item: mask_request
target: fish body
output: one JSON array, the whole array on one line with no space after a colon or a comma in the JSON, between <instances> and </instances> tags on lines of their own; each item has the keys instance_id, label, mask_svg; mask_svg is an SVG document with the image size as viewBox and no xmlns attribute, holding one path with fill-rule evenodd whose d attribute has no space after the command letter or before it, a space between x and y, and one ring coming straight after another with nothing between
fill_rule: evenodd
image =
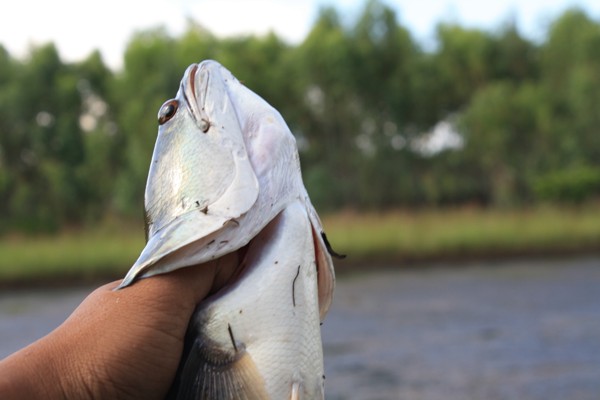
<instances>
[{"instance_id":1,"label":"fish body","mask_svg":"<svg viewBox=\"0 0 600 400\"><path fill-rule=\"evenodd\" d=\"M288 206L251 241L245 257L245 269L237 281L199 305L189 328L188 343L176 385L177 398L219 399L223 398L248 399L323 399L324 374L317 289L317 274L311 227L303 204L296 202Z\"/></svg>"},{"instance_id":2,"label":"fish body","mask_svg":"<svg viewBox=\"0 0 600 400\"><path fill-rule=\"evenodd\" d=\"M303 184L295 139L279 113L264 100L243 85L226 69L217 62L210 60L188 66L175 98L166 102L159 111L159 130L149 172L145 195L147 244L119 287L124 288L136 280L186 267L202 268L202 263L211 262L234 264L235 274L228 282L199 304L190 323L181 364L170 394L171 398L214 399L323 399L323 361L320 327L332 301L335 278L329 247L320 221Z\"/></svg>"}]
</instances>

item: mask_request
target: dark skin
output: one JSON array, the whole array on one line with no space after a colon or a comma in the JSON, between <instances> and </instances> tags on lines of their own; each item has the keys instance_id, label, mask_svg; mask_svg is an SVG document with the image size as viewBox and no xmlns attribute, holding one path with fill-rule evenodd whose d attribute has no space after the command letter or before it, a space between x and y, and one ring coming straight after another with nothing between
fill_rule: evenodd
<instances>
[{"instance_id":1,"label":"dark skin","mask_svg":"<svg viewBox=\"0 0 600 400\"><path fill-rule=\"evenodd\" d=\"M100 287L91 293L77 308L65 322L45 337L0 361L0 398L5 399L163 399L173 380L181 356L186 328L196 305L211 292L222 286L231 276L237 265L237 255L229 255L227 259L187 268L141 280L124 289L113 290L121 281L116 281Z\"/></svg>"}]
</instances>

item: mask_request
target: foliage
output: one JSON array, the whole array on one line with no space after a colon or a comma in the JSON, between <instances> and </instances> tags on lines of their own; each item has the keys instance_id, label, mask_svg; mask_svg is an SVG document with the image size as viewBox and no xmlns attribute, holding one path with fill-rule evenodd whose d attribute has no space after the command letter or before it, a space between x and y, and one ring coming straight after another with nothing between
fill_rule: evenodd
<instances>
[{"instance_id":1,"label":"foliage","mask_svg":"<svg viewBox=\"0 0 600 400\"><path fill-rule=\"evenodd\" d=\"M437 26L437 47L426 52L399 22L393 10L380 0L367 0L361 14L353 21L344 20L334 8L323 8L302 44L291 46L274 35L218 38L192 21L182 35L174 38L163 27L140 31L132 37L125 52L122 71L107 69L98 51L79 63L64 63L53 44L33 48L26 59L15 59L0 45L0 230L51 231L62 227L92 223L110 215L139 217L148 166L156 136L156 113L162 103L175 94L183 72L189 64L209 57L219 60L243 82L280 110L298 139L305 181L319 210L343 208L370 209L478 204L508 207L544 201L581 201L598 196L598 171L600 167L600 73L600 24L578 9L569 9L549 25L545 40L536 44L523 37L512 22L490 32L446 23ZM450 147L447 134L454 138L454 147ZM445 131L446 141L439 142Z\"/></svg>"},{"instance_id":2,"label":"foliage","mask_svg":"<svg viewBox=\"0 0 600 400\"><path fill-rule=\"evenodd\" d=\"M573 203L581 203L587 198L594 196L600 197L600 168L596 167L582 166L578 166L562 170L548 173L538 177L534 182L533 188L537 196L542 200L559 201Z\"/></svg>"}]
</instances>

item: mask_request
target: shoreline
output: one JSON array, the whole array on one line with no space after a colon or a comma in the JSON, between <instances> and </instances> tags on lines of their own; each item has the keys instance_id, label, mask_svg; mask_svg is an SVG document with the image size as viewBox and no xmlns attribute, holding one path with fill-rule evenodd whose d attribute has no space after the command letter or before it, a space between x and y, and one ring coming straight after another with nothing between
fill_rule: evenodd
<instances>
[{"instance_id":1,"label":"shoreline","mask_svg":"<svg viewBox=\"0 0 600 400\"><path fill-rule=\"evenodd\" d=\"M452 254L434 254L426 256L403 255L391 256L382 255L369 257L360 256L353 258L350 253L345 260L334 259L335 270L337 278L360 273L375 273L379 271L404 270L416 270L426 268L436 268L440 266L447 269L458 268L464 268L476 263L490 264L510 262L531 261L539 262L569 259L580 259L600 257L600 246L583 246L576 249L571 248L565 249L556 248L548 249L533 249L513 251L466 252L461 254L457 252ZM0 290L18 291L36 289L54 289L71 288L79 286L99 286L123 278L129 267L123 269L123 274L115 273L114 269L101 272L96 271L90 275L90 271L82 270L79 274L72 271L68 273L42 277L27 277L0 280Z\"/></svg>"}]
</instances>

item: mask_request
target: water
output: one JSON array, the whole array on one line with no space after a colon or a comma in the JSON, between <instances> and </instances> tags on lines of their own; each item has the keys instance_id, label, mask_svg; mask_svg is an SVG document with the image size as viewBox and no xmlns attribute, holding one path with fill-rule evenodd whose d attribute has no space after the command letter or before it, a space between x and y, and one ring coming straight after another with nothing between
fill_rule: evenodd
<instances>
[{"instance_id":1,"label":"water","mask_svg":"<svg viewBox=\"0 0 600 400\"><path fill-rule=\"evenodd\" d=\"M583 400L600 398L600 257L571 260L490 263L448 267L443 265L399 271L390 270L344 276L339 279L334 304L323 326L323 338L325 354L327 399L417 400L422 399L550 400L557 399ZM70 313L92 288L79 288L34 293L8 292L0 294L0 358L5 356L52 330Z\"/></svg>"},{"instance_id":2,"label":"water","mask_svg":"<svg viewBox=\"0 0 600 400\"><path fill-rule=\"evenodd\" d=\"M462 268L433 268L418 270L358 275L340 282L331 313L323 326L328 399L442 399L446 400L485 399L489 400L512 399L566 399L600 399L600 258L593 259L544 262L517 262L466 266Z\"/></svg>"}]
</instances>

